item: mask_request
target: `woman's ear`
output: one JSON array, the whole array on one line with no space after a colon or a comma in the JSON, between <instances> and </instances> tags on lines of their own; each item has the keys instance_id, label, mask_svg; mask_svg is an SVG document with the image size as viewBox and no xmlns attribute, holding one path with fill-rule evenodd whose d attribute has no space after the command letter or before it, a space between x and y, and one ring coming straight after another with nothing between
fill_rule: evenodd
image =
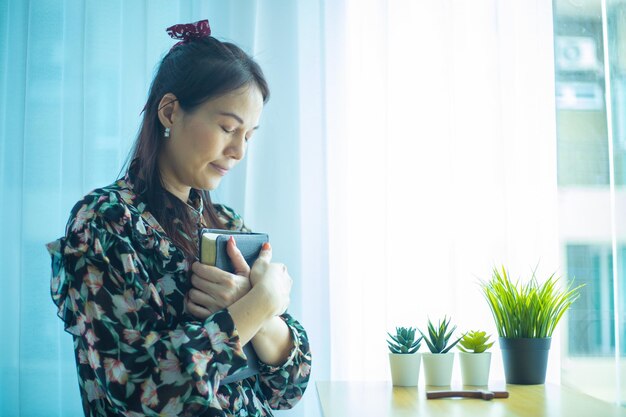
<instances>
[{"instance_id":1,"label":"woman's ear","mask_svg":"<svg viewBox=\"0 0 626 417\"><path fill-rule=\"evenodd\" d=\"M164 127L172 127L179 111L180 111L180 107L178 103L178 100L174 94L170 93L166 93L162 98L158 106L158 116L161 122Z\"/></svg>"}]
</instances>

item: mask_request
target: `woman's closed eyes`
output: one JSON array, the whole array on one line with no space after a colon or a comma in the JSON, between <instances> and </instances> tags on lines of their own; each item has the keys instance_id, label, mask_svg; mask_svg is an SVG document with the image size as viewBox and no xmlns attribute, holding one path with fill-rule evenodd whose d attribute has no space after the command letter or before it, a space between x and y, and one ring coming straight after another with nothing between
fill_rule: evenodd
<instances>
[{"instance_id":1,"label":"woman's closed eyes","mask_svg":"<svg viewBox=\"0 0 626 417\"><path fill-rule=\"evenodd\" d=\"M236 132L239 129L237 128L230 128L223 126L221 126L222 130L226 133L228 134L232 134ZM249 134L251 135L245 137L246 142L250 140L252 136L252 134Z\"/></svg>"}]
</instances>

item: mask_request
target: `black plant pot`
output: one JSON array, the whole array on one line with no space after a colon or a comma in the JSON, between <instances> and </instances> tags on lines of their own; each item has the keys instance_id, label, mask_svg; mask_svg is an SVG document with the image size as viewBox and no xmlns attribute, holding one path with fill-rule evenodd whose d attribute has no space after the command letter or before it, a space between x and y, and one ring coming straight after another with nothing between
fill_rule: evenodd
<instances>
[{"instance_id":1,"label":"black plant pot","mask_svg":"<svg viewBox=\"0 0 626 417\"><path fill-rule=\"evenodd\" d=\"M506 383L526 385L541 384L545 383L548 355L552 338L506 338L500 337L499 341L502 352Z\"/></svg>"}]
</instances>

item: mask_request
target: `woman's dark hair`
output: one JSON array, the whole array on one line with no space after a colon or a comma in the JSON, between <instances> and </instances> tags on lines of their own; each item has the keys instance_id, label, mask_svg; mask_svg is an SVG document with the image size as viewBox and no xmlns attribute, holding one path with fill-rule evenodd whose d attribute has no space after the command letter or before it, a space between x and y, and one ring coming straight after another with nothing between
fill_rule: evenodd
<instances>
[{"instance_id":1,"label":"woman's dark hair","mask_svg":"<svg viewBox=\"0 0 626 417\"><path fill-rule=\"evenodd\" d=\"M198 234L198 225L192 221L187 205L165 189L160 174L158 159L164 140L164 128L158 117L158 106L165 93L173 93L183 111L191 113L208 100L219 97L247 85L257 85L262 95L264 104L269 98L269 88L259 65L239 47L231 43L220 41L213 37L209 36L176 46L165 55L160 64L151 85L139 132L129 158L130 164L129 169L135 170L134 190L142 197L157 220L174 243L184 251L188 259L195 258L198 249L176 229L182 228L183 233L190 237ZM202 196L204 206L203 213L205 223L212 228L222 229L224 225L220 222L207 190L198 190Z\"/></svg>"}]
</instances>

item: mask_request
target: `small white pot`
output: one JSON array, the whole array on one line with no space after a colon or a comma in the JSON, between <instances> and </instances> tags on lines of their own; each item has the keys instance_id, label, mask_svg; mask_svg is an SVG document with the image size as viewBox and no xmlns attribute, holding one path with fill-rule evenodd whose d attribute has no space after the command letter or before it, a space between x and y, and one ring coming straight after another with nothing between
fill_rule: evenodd
<instances>
[{"instance_id":1,"label":"small white pot","mask_svg":"<svg viewBox=\"0 0 626 417\"><path fill-rule=\"evenodd\" d=\"M451 382L452 371L454 359L454 352L449 352L444 354L423 353L425 380L426 385L439 386L449 386Z\"/></svg>"},{"instance_id":2,"label":"small white pot","mask_svg":"<svg viewBox=\"0 0 626 417\"><path fill-rule=\"evenodd\" d=\"M459 352L463 385L469 385L484 386L488 385L491 356L491 352L471 353Z\"/></svg>"},{"instance_id":3,"label":"small white pot","mask_svg":"<svg viewBox=\"0 0 626 417\"><path fill-rule=\"evenodd\" d=\"M389 353L389 359L392 378L392 382L394 386L417 386L418 384L421 359L421 354L417 352L412 354L399 354Z\"/></svg>"}]
</instances>

